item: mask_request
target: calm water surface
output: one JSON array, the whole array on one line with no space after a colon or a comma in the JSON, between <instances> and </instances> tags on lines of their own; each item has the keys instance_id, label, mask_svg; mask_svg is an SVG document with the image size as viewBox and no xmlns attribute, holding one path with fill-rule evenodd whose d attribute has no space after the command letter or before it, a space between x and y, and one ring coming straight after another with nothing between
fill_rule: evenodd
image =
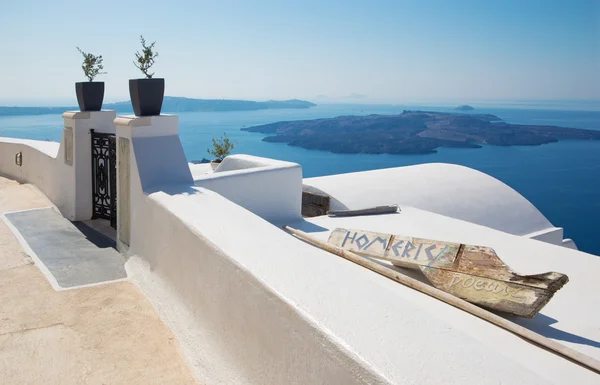
<instances>
[{"instance_id":1,"label":"calm water surface","mask_svg":"<svg viewBox=\"0 0 600 385\"><path fill-rule=\"evenodd\" d=\"M209 157L205 150L210 146L212 138L225 132L237 143L234 152L274 158L296 162L302 165L304 177L309 177L434 162L441 162L465 165L492 175L518 191L528 199L556 226L565 227L565 236L574 239L580 249L600 256L600 142L586 141L566 141L541 146L525 147L497 147L489 146L479 149L440 149L436 154L418 155L335 154L292 147L284 144L262 142L263 134L243 132L239 128L287 120L310 119L343 115L389 114L400 113L405 109L416 109L442 111L453 111L449 108L438 107L383 106L369 105L322 105L306 110L274 110L231 112L196 112L180 114L180 133L185 152L189 160L198 160ZM473 113L492 113L511 123L549 125L600 130L600 111L572 111L538 110L518 108L479 108ZM0 117L0 136L60 141L63 123L60 115Z\"/></svg>"}]
</instances>

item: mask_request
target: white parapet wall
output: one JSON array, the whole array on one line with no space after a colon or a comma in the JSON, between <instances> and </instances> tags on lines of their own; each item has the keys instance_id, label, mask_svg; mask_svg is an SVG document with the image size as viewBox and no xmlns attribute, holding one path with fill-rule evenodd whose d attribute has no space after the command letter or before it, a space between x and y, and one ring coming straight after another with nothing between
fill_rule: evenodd
<instances>
[{"instance_id":1,"label":"white parapet wall","mask_svg":"<svg viewBox=\"0 0 600 385\"><path fill-rule=\"evenodd\" d=\"M150 194L139 207L139 220L146 224L132 231L129 260L125 266L130 277L150 299L179 340L198 378L205 384L396 384L400 383L447 384L544 384L544 380L502 354L520 346L517 338L509 338L500 352L466 334L465 328L453 328L434 314L440 310L435 301L357 266L295 239L269 223L211 191L193 186L181 186ZM466 326L474 329L474 334L489 333L496 338L494 327L463 315ZM454 322L461 322L459 311L449 310Z\"/></svg>"},{"instance_id":2,"label":"white parapet wall","mask_svg":"<svg viewBox=\"0 0 600 385\"><path fill-rule=\"evenodd\" d=\"M132 232L130 251L134 254L127 262L126 268L131 278L151 300L178 338L200 381L206 384L356 384L363 383L380 384L389 383L337 340L287 298L281 295L270 283L264 282L263 269L273 266L283 267L290 254L277 252L281 243L270 244L269 233L285 239L286 235L258 217L211 191L192 186L150 194L140 219L148 223L144 230Z\"/></svg>"},{"instance_id":3,"label":"white parapet wall","mask_svg":"<svg viewBox=\"0 0 600 385\"><path fill-rule=\"evenodd\" d=\"M178 338L200 382L207 384L476 384L539 384L593 381L596 375L479 319L291 237L272 222L269 210L253 203L264 198L265 189L288 183L299 187L302 178L296 167L280 164L288 173L273 173L264 187L248 186L257 174L256 184L266 183L257 169L267 167L264 159L241 156L234 157L212 176L193 178L181 152L175 118L165 116L146 118L116 118L120 165L128 164L129 176L120 180L119 192L128 191L129 203L119 205L119 221L130 221L130 230L122 249L130 256L125 266L131 279L140 287ZM417 235L457 239L494 246L519 267L518 249L536 258L536 272L557 268L576 277L575 289L585 288L587 269L566 263L576 257L598 271L594 257L446 216L406 207L406 214L391 219ZM294 214L297 208L285 199L271 202L273 212L284 212L292 225L324 237L337 220L309 222ZM548 305L551 315L582 314L573 303L578 294L567 286L567 295ZM579 329L563 319L566 330L583 331L587 338L597 338L587 330L588 324ZM393 231L386 220L370 221L381 226L380 231ZM546 324L543 316L537 324L543 331ZM127 213L122 207L130 207L129 219L120 218ZM592 296L581 301L592 307ZM590 319L598 320L598 311L594 311ZM219 185L220 172L227 181ZM149 169L140 162L152 162ZM247 209L256 208L260 216Z\"/></svg>"},{"instance_id":4,"label":"white parapet wall","mask_svg":"<svg viewBox=\"0 0 600 385\"><path fill-rule=\"evenodd\" d=\"M221 164L216 168L215 172L196 177L194 181L196 185L216 192L231 201L249 210L260 217L272 222L280 223L301 217L302 171L300 165L294 163L246 155L234 155L226 157Z\"/></svg>"},{"instance_id":5,"label":"white parapet wall","mask_svg":"<svg viewBox=\"0 0 600 385\"><path fill-rule=\"evenodd\" d=\"M388 189L375 198L365 190L408 178L401 168L351 183L352 178L307 180L314 190L331 192L339 208L398 203L405 209L399 214L339 219L324 216L308 220L299 216L303 174L296 164L240 155L230 157L212 174L192 176L179 138L177 116L163 115L148 117L117 117L112 123L117 137L118 247L128 258L126 266L129 278L139 286L174 333L201 384L303 384L541 384L598 384L597 375L480 319L292 237L279 227L284 222L324 239L336 227L350 227L493 247L508 265L527 275L555 270L568 274L572 281L561 290L537 318L518 322L582 353L600 360L600 311L596 304L595 278L600 272L600 258L531 239L522 235L548 229L548 222L518 194L466 169L417 167L408 170L415 177L430 176L425 184L411 183L416 190L400 199ZM55 162L65 163L65 147L0 139L0 172L37 185L56 202L90 192L86 186L57 186L59 166L43 166ZM488 216L516 207L529 217L525 225L518 222L519 215L510 214L497 222L485 222ZM37 158L28 169L14 167L13 151L27 149L22 162ZM497 196L510 202L484 206L485 196L498 190ZM468 178L474 193L440 174ZM73 117L64 120L85 132L94 127ZM494 227L507 227L511 220L518 226L514 234ZM68 168L75 178L87 178L83 164L79 174ZM37 167L50 167L47 174L36 174ZM356 192L345 197L341 192L354 188ZM439 196L430 194L431 186L437 187ZM82 139L75 146L91 146ZM48 174L57 180L42 179Z\"/></svg>"},{"instance_id":6,"label":"white parapet wall","mask_svg":"<svg viewBox=\"0 0 600 385\"><path fill-rule=\"evenodd\" d=\"M130 255L126 268L131 279L139 285L177 336L189 358L198 378L204 383L269 384L296 383L300 384L319 383L343 384L387 382L358 357L345 349L269 286L263 283L257 272L248 271L243 261L236 258L242 254L256 258L264 267L272 264L262 253L273 253L266 243L269 239L260 237L261 230L267 230L279 237L294 241L271 224L218 194L194 184L181 148L172 141L177 140L177 117L158 116L146 118L121 117L114 120L117 126L119 167L129 163L129 187L124 187L119 177L119 228L124 220L130 222L129 231L119 242L122 250ZM270 209L299 218L301 178L298 166L274 162L266 167L262 158L241 157L229 160L234 164L241 158L243 164L274 169L249 173L260 176L272 172L298 188L296 205L282 199L281 211L270 201ZM264 200L263 191L248 188L248 174L226 174L230 171L220 171L226 178L225 186L234 187L227 180L236 177L240 180L239 190L258 200ZM129 207L130 219L122 219L123 207ZM253 202L245 196L241 203ZM123 191L129 191L128 197L123 197ZM121 199L131 200L125 206ZM162 162L168 163L169 167L161 167Z\"/></svg>"},{"instance_id":7,"label":"white parapet wall","mask_svg":"<svg viewBox=\"0 0 600 385\"><path fill-rule=\"evenodd\" d=\"M64 125L61 143L7 138L0 138L0 174L13 178L21 182L31 183L38 187L57 207L65 217L71 220L83 220L90 219L92 215L91 137L89 130L93 129L100 133L115 133L115 127L113 121L116 115L115 111L77 112L63 113ZM16 155L20 153L21 165L16 164Z\"/></svg>"}]
</instances>

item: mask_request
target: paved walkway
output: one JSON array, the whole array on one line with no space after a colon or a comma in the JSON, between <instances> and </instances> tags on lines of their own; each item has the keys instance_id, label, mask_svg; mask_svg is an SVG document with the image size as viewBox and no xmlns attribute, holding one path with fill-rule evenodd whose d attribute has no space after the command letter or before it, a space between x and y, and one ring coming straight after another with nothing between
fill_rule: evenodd
<instances>
[{"instance_id":1,"label":"paved walkway","mask_svg":"<svg viewBox=\"0 0 600 385\"><path fill-rule=\"evenodd\" d=\"M80 223L74 224L64 217L56 210L52 208L42 208L5 214L6 218L25 240L29 248L39 259L48 270L51 279L61 288L67 288L123 279L127 277L124 267L125 259L119 252L112 247L114 242L91 229L85 233L81 231L84 225Z\"/></svg>"},{"instance_id":2,"label":"paved walkway","mask_svg":"<svg viewBox=\"0 0 600 385\"><path fill-rule=\"evenodd\" d=\"M196 384L181 354L172 334L160 320L149 302L131 283L126 281L56 292L22 248L6 224L0 220L0 383L5 384ZM0 215L8 212L51 206L47 199L30 185L25 185L0 177Z\"/></svg>"}]
</instances>

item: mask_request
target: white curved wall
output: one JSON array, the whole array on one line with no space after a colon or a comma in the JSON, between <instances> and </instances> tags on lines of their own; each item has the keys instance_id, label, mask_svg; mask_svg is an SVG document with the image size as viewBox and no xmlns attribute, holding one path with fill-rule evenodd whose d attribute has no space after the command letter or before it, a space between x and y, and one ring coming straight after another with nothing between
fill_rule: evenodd
<instances>
[{"instance_id":1,"label":"white curved wall","mask_svg":"<svg viewBox=\"0 0 600 385\"><path fill-rule=\"evenodd\" d=\"M562 229L554 227L537 208L517 192L505 184L486 174L463 166L439 163L419 165L303 179L305 190L323 193L331 197L331 210L353 209L392 204L406 205L485 226L512 234L523 235L555 244L562 244Z\"/></svg>"},{"instance_id":2,"label":"white curved wall","mask_svg":"<svg viewBox=\"0 0 600 385\"><path fill-rule=\"evenodd\" d=\"M39 189L55 204L61 200L59 185L64 182L64 174L57 173L56 159L63 154L59 149L60 144L56 142L50 142L0 137L0 174L14 179L21 182L31 183ZM18 166L15 162L15 155L20 152L22 153L22 166Z\"/></svg>"},{"instance_id":3,"label":"white curved wall","mask_svg":"<svg viewBox=\"0 0 600 385\"><path fill-rule=\"evenodd\" d=\"M214 172L195 177L194 181L196 185L216 192L233 202L251 211L255 214L269 221L280 223L299 218L301 214L302 172L300 165L293 163L247 155L231 155L224 159Z\"/></svg>"}]
</instances>

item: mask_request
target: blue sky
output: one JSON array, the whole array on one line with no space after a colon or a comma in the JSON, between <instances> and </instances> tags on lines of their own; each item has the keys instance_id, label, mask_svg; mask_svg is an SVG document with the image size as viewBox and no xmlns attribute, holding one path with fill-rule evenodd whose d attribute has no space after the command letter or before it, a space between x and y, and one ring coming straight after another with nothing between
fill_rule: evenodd
<instances>
[{"instance_id":1,"label":"blue sky","mask_svg":"<svg viewBox=\"0 0 600 385\"><path fill-rule=\"evenodd\" d=\"M204 98L277 99L299 98L322 102L328 101L410 103L449 101L470 102L497 100L549 99L600 99L600 1L596 0L408 1L260 1L176 1L105 1L100 2L29 0L0 0L0 104L34 105L75 103L73 82L84 80L80 56L75 47L104 56L106 74L98 79L106 82L106 101L128 100L128 79L141 76L132 63L141 33L155 43L159 56L155 68L156 76L166 78L166 95Z\"/></svg>"}]
</instances>

